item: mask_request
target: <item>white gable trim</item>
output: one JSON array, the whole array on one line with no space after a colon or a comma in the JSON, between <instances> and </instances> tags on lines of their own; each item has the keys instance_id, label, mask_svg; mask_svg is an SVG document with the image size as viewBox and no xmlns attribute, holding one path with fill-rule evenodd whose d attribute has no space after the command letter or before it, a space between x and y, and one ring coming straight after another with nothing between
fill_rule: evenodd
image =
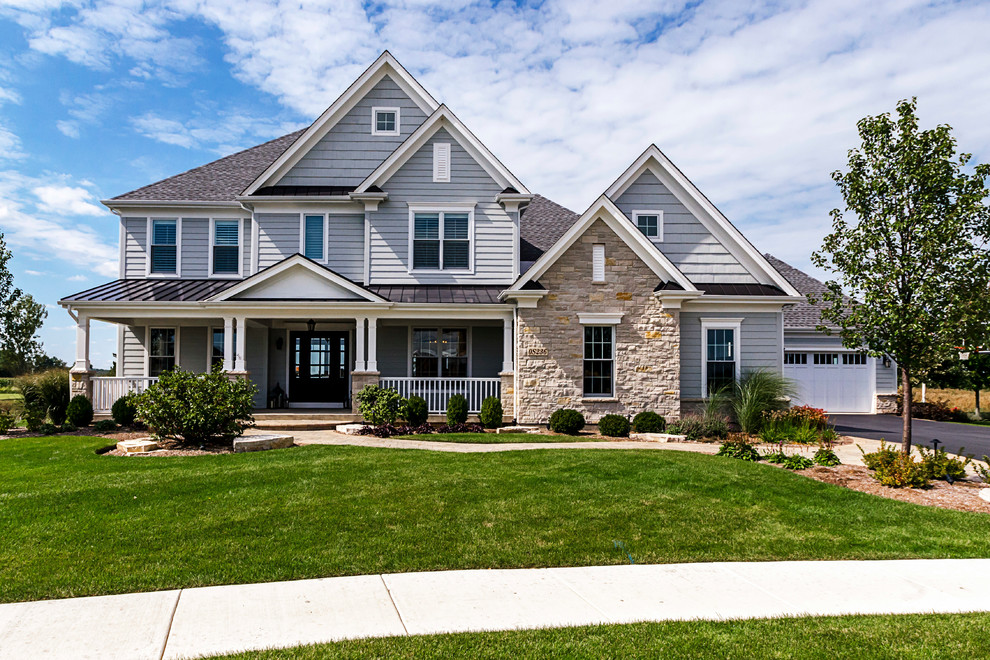
<instances>
[{"instance_id":1,"label":"white gable trim","mask_svg":"<svg viewBox=\"0 0 990 660\"><path fill-rule=\"evenodd\" d=\"M387 75L428 115L438 108L439 104L401 65L389 52L385 51L358 79L354 81L334 103L275 161L243 191L242 195L250 195L266 185L271 185L282 178L316 144L377 84Z\"/></svg>"},{"instance_id":2,"label":"white gable trim","mask_svg":"<svg viewBox=\"0 0 990 660\"><path fill-rule=\"evenodd\" d=\"M302 267L325 279L330 283L362 298L370 302L389 302L383 298L339 275L298 254L296 254L258 273L247 278L238 284L211 297L207 301L214 302L227 301L270 279L275 277L292 268Z\"/></svg>"},{"instance_id":3,"label":"white gable trim","mask_svg":"<svg viewBox=\"0 0 990 660\"><path fill-rule=\"evenodd\" d=\"M707 228L739 262L764 283L773 283L790 296L800 295L788 281L774 269L764 257L745 237L663 153L656 145L651 145L641 155L607 190L605 195L614 200L619 198L644 172L649 171Z\"/></svg>"},{"instance_id":4,"label":"white gable trim","mask_svg":"<svg viewBox=\"0 0 990 660\"><path fill-rule=\"evenodd\" d=\"M465 149L502 188L513 187L522 194L529 194L528 190L467 128L445 105L442 105L429 117L377 168L356 188L355 193L364 193L373 185L381 186L438 131L443 127Z\"/></svg>"},{"instance_id":5,"label":"white gable trim","mask_svg":"<svg viewBox=\"0 0 990 660\"><path fill-rule=\"evenodd\" d=\"M520 291L525 282L538 280L585 232L597 219L601 219L615 232L658 277L665 281L672 280L679 284L687 292L701 293L679 269L629 221L619 208L607 196L602 195L533 265L507 292Z\"/></svg>"}]
</instances>

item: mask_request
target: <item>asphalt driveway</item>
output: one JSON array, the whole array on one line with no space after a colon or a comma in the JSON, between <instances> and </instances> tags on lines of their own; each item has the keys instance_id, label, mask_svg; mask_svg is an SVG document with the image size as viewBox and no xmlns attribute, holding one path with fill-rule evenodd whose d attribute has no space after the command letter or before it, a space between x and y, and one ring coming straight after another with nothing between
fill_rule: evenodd
<instances>
[{"instance_id":1,"label":"asphalt driveway","mask_svg":"<svg viewBox=\"0 0 990 660\"><path fill-rule=\"evenodd\" d=\"M941 447L952 453L958 453L961 448L965 448L965 454L974 454L977 458L990 454L990 426L970 425L914 419L912 425L913 444L930 447L933 439L941 440ZM894 415L830 415L830 420L840 434L879 440L883 439L899 443L902 431L902 418Z\"/></svg>"}]
</instances>

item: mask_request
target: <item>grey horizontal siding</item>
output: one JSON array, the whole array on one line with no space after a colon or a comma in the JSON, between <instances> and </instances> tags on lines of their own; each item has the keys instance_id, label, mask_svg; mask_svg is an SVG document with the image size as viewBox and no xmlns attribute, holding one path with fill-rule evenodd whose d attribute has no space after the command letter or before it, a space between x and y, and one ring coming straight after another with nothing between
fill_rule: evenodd
<instances>
[{"instance_id":1,"label":"grey horizontal siding","mask_svg":"<svg viewBox=\"0 0 990 660\"><path fill-rule=\"evenodd\" d=\"M203 374L208 368L207 345L207 328L198 326L184 326L179 329L179 366L184 370Z\"/></svg>"},{"instance_id":2,"label":"grey horizontal siding","mask_svg":"<svg viewBox=\"0 0 990 660\"><path fill-rule=\"evenodd\" d=\"M125 261L124 270L125 278L142 278L146 276L147 268L146 255L147 235L147 217L123 217L121 221L124 225L125 234L124 257Z\"/></svg>"},{"instance_id":3,"label":"grey horizontal siding","mask_svg":"<svg viewBox=\"0 0 990 660\"><path fill-rule=\"evenodd\" d=\"M425 284L468 283L479 281L511 283L513 258L513 224L511 216L493 199L502 189L445 129L441 129L382 186L390 198L371 215L371 283L416 283ZM409 216L407 204L411 203L475 204L474 274L440 273L408 273ZM433 146L434 142L449 142L451 146L451 181L442 183L433 182Z\"/></svg>"},{"instance_id":4,"label":"grey horizontal siding","mask_svg":"<svg viewBox=\"0 0 990 660\"><path fill-rule=\"evenodd\" d=\"M328 216L328 233L327 266L347 278L359 282L363 282L364 272L364 214L340 215L333 214Z\"/></svg>"},{"instance_id":5,"label":"grey horizontal siding","mask_svg":"<svg viewBox=\"0 0 990 660\"><path fill-rule=\"evenodd\" d=\"M741 347L740 368L743 374L753 369L764 368L782 373L781 340L782 314L773 312L731 313L682 312L680 316L681 334L681 398L699 398L702 394L702 329L701 318L742 318L741 335L738 341Z\"/></svg>"},{"instance_id":6,"label":"grey horizontal siding","mask_svg":"<svg viewBox=\"0 0 990 660\"><path fill-rule=\"evenodd\" d=\"M208 277L209 241L210 222L208 218L187 218L183 217L181 229L181 276L189 278L203 278Z\"/></svg>"},{"instance_id":7,"label":"grey horizontal siding","mask_svg":"<svg viewBox=\"0 0 990 660\"><path fill-rule=\"evenodd\" d=\"M758 281L651 172L646 171L614 202L631 220L633 210L663 210L663 239L654 243L692 282L717 282L754 283Z\"/></svg>"},{"instance_id":8,"label":"grey horizontal siding","mask_svg":"<svg viewBox=\"0 0 990 660\"><path fill-rule=\"evenodd\" d=\"M242 251L242 267L241 271L244 277L252 275L251 268L252 242L253 239L252 222L250 218L242 219L241 235L243 244Z\"/></svg>"},{"instance_id":9,"label":"grey horizontal siding","mask_svg":"<svg viewBox=\"0 0 990 660\"><path fill-rule=\"evenodd\" d=\"M882 359L876 359L876 394L896 394L898 390L898 376L896 364L892 362L890 367L884 367Z\"/></svg>"},{"instance_id":10,"label":"grey horizontal siding","mask_svg":"<svg viewBox=\"0 0 990 660\"><path fill-rule=\"evenodd\" d=\"M798 350L803 348L812 347L833 347L837 350L843 350L842 338L836 334L828 335L821 333L810 335L795 336L789 333L785 332L785 348Z\"/></svg>"},{"instance_id":11,"label":"grey horizontal siding","mask_svg":"<svg viewBox=\"0 0 990 660\"><path fill-rule=\"evenodd\" d=\"M122 375L130 377L140 377L145 375L145 346L144 342L145 330L143 326L125 326L123 337L122 356L120 356L123 368Z\"/></svg>"},{"instance_id":12,"label":"grey horizontal siding","mask_svg":"<svg viewBox=\"0 0 990 660\"><path fill-rule=\"evenodd\" d=\"M299 231L300 215L293 213L287 214L255 214L259 227L258 250L258 266L260 270L270 266L289 256L299 252Z\"/></svg>"},{"instance_id":13,"label":"grey horizontal siding","mask_svg":"<svg viewBox=\"0 0 990 660\"><path fill-rule=\"evenodd\" d=\"M331 129L278 183L282 185L332 185L355 186L361 182L413 132L422 124L426 116L420 109L390 77L385 76L344 116ZM372 111L373 107L400 107L400 134L396 136L371 135Z\"/></svg>"}]
</instances>

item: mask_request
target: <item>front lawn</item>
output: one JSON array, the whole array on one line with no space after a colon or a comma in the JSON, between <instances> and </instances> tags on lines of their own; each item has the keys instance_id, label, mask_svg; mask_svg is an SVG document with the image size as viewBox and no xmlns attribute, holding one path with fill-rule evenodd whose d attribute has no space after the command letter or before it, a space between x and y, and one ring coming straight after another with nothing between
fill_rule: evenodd
<instances>
[{"instance_id":1,"label":"front lawn","mask_svg":"<svg viewBox=\"0 0 990 660\"><path fill-rule=\"evenodd\" d=\"M990 656L990 613L940 615L856 616L714 622L704 621L647 623L552 629L436 635L359 640L221 656L226 660L295 660L387 658L661 658L668 659L803 658L829 660L873 658L912 660L927 660L931 658L974 658Z\"/></svg>"},{"instance_id":2,"label":"front lawn","mask_svg":"<svg viewBox=\"0 0 990 660\"><path fill-rule=\"evenodd\" d=\"M489 444L526 443L551 443L596 441L602 439L583 436L552 435L517 433L498 434L494 433L447 433L445 434L424 434L393 436L399 439L459 443Z\"/></svg>"},{"instance_id":3,"label":"front lawn","mask_svg":"<svg viewBox=\"0 0 990 660\"><path fill-rule=\"evenodd\" d=\"M990 557L990 516L917 506L847 490L769 466L687 452L636 450L545 450L462 454L339 446L309 446L265 452L187 457L109 457L93 453L108 441L90 436L0 440L0 602L340 575L429 570L619 564L629 560L614 542L621 541L637 563L787 559Z\"/></svg>"},{"instance_id":4,"label":"front lawn","mask_svg":"<svg viewBox=\"0 0 990 660\"><path fill-rule=\"evenodd\" d=\"M12 392L0 392L0 401L19 401L23 398L20 393Z\"/></svg>"}]
</instances>

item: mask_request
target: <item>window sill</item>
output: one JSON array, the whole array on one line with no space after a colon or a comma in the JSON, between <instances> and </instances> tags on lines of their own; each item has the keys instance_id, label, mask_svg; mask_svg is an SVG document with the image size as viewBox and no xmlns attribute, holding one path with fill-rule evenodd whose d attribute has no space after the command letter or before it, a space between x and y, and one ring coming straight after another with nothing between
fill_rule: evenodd
<instances>
[{"instance_id":1,"label":"window sill","mask_svg":"<svg viewBox=\"0 0 990 660\"><path fill-rule=\"evenodd\" d=\"M213 274L208 277L208 279L223 280L242 279L242 275L238 273L233 273L229 274Z\"/></svg>"},{"instance_id":2,"label":"window sill","mask_svg":"<svg viewBox=\"0 0 990 660\"><path fill-rule=\"evenodd\" d=\"M615 397L582 397L581 400L582 403L612 403L620 401Z\"/></svg>"}]
</instances>

